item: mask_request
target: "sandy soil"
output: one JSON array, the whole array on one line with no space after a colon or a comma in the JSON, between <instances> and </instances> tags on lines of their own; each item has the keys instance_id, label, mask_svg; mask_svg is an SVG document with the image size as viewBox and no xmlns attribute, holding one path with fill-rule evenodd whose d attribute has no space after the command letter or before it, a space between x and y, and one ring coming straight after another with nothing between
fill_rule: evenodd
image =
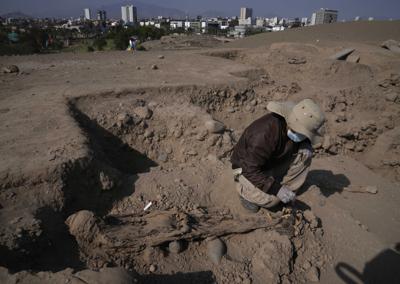
<instances>
[{"instance_id":1,"label":"sandy soil","mask_svg":"<svg viewBox=\"0 0 400 284\"><path fill-rule=\"evenodd\" d=\"M211 40L188 50L182 50L181 42L154 43L150 51L133 54L126 52L101 52L90 54L68 54L0 57L0 66L18 65L20 73L0 74L0 283L110 283L278 283L399 283L400 191L400 54L380 47L380 42L389 39L400 40L400 22L363 22L330 25L255 36L209 49ZM325 143L316 148L311 172L299 195L296 208L281 207L251 216L240 206L231 177L229 158L233 147L247 125L266 113L266 104L272 100L298 100L309 97L317 100L327 115ZM332 55L345 48L356 48L353 54L360 57L359 63L331 59ZM211 129L208 124L215 119L223 123L224 129ZM222 260L215 254L221 244L227 248Z\"/></svg>"}]
</instances>

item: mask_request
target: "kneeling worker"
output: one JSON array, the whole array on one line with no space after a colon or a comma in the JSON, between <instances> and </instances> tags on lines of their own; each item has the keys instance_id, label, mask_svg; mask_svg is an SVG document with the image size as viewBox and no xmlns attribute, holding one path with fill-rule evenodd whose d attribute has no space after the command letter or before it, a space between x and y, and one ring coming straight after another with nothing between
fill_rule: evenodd
<instances>
[{"instance_id":1,"label":"kneeling worker","mask_svg":"<svg viewBox=\"0 0 400 284\"><path fill-rule=\"evenodd\" d=\"M231 159L234 177L241 202L244 207L252 212L257 212L260 207L270 208L281 202L286 203L293 202L296 196L296 192L303 184L310 168L312 156L312 146L321 142L322 135L321 131L326 117L312 99L306 99L296 104L289 102L270 102L267 107L270 113L258 119L245 129L233 151Z\"/></svg>"}]
</instances>

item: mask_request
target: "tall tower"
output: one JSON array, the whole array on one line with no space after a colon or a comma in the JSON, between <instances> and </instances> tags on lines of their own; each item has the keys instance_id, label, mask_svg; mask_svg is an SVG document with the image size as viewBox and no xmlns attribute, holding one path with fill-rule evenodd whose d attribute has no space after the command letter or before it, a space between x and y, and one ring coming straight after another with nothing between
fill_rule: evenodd
<instances>
[{"instance_id":1,"label":"tall tower","mask_svg":"<svg viewBox=\"0 0 400 284\"><path fill-rule=\"evenodd\" d=\"M244 20L250 18L252 18L252 9L250 8L242 7L240 10L240 19Z\"/></svg>"},{"instance_id":2,"label":"tall tower","mask_svg":"<svg viewBox=\"0 0 400 284\"><path fill-rule=\"evenodd\" d=\"M132 5L128 5L126 6L122 6L121 9L122 19L125 24L136 24L137 22L137 8Z\"/></svg>"},{"instance_id":3,"label":"tall tower","mask_svg":"<svg viewBox=\"0 0 400 284\"><path fill-rule=\"evenodd\" d=\"M252 16L252 9L250 8L242 7L240 10L239 25L245 25L247 26L252 25L253 21Z\"/></svg>"},{"instance_id":4,"label":"tall tower","mask_svg":"<svg viewBox=\"0 0 400 284\"><path fill-rule=\"evenodd\" d=\"M91 20L91 12L89 8L85 8L84 11L84 16L85 20Z\"/></svg>"}]
</instances>

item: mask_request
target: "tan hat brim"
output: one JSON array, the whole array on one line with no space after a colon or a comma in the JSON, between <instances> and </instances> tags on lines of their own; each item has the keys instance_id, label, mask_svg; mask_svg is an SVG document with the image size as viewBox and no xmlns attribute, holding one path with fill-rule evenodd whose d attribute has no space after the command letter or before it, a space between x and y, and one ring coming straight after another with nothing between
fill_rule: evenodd
<instances>
[{"instance_id":1,"label":"tan hat brim","mask_svg":"<svg viewBox=\"0 0 400 284\"><path fill-rule=\"evenodd\" d=\"M268 103L267 108L269 111L277 114L285 118L286 121L289 128L290 128L294 131L304 135L308 138L313 146L322 143L323 137L321 134L312 132L309 131L300 125L291 121L290 122L289 116L293 109L296 104L293 102L289 101L285 102L280 102L272 101Z\"/></svg>"},{"instance_id":2,"label":"tan hat brim","mask_svg":"<svg viewBox=\"0 0 400 284\"><path fill-rule=\"evenodd\" d=\"M289 127L294 131L298 133L302 134L308 138L313 146L318 145L316 144L322 143L323 137L324 136L319 133L315 132L311 132L306 129L300 125L298 124L294 124L290 123L290 119L289 121L287 121Z\"/></svg>"},{"instance_id":3,"label":"tan hat brim","mask_svg":"<svg viewBox=\"0 0 400 284\"><path fill-rule=\"evenodd\" d=\"M280 102L272 101L268 103L267 108L269 111L277 114L283 117L287 120L291 112L295 105L295 103L290 101L284 102Z\"/></svg>"}]
</instances>

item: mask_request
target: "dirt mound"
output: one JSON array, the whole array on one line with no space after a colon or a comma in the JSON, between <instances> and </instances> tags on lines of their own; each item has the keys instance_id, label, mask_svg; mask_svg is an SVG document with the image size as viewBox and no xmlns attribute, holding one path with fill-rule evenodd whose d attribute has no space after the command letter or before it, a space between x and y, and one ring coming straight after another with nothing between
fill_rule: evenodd
<instances>
[{"instance_id":1,"label":"dirt mound","mask_svg":"<svg viewBox=\"0 0 400 284\"><path fill-rule=\"evenodd\" d=\"M326 25L319 25L293 29L289 29L282 32L265 33L242 39L224 45L225 47L234 48L254 48L264 46L268 46L273 43L278 42L285 42L287 41L303 43L318 42L325 45L338 45L344 42L372 43L379 46L383 42L389 39L400 39L399 29L400 21L374 21L370 22L364 21L357 22L337 23ZM336 42L336 44L332 44L332 40Z\"/></svg>"}]
</instances>

